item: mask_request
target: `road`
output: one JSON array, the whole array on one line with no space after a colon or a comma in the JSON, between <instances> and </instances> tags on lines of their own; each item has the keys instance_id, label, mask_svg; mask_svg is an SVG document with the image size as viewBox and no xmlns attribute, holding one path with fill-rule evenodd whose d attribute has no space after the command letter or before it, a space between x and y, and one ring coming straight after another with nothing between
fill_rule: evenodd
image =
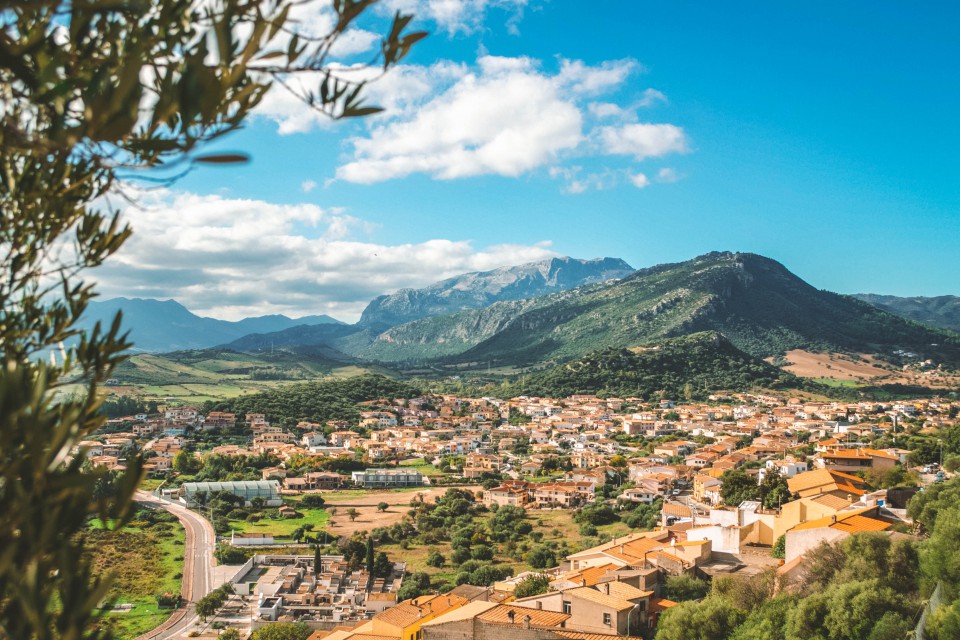
<instances>
[{"instance_id":1,"label":"road","mask_svg":"<svg viewBox=\"0 0 960 640\"><path fill-rule=\"evenodd\" d=\"M194 612L192 604L212 590L215 545L217 540L210 521L180 505L161 500L149 493L138 490L135 500L147 507L163 509L175 515L184 526L186 533L182 590L182 595L186 605L175 612L164 624L141 636L136 640L166 640L178 638L194 625L198 619Z\"/></svg>"}]
</instances>

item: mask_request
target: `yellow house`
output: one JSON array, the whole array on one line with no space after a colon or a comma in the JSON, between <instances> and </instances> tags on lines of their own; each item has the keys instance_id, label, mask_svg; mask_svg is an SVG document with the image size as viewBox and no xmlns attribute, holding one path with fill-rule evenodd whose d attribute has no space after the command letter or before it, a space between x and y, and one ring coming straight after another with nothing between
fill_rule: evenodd
<instances>
[{"instance_id":1,"label":"yellow house","mask_svg":"<svg viewBox=\"0 0 960 640\"><path fill-rule=\"evenodd\" d=\"M774 540L798 525L809 521L832 516L844 509L849 508L853 502L828 493L820 495L801 499L784 504L779 515L774 521Z\"/></svg>"},{"instance_id":2,"label":"yellow house","mask_svg":"<svg viewBox=\"0 0 960 640\"><path fill-rule=\"evenodd\" d=\"M449 595L427 595L404 601L378 614L372 619L370 633L377 636L386 636L403 640L422 640L421 625L441 614L460 607L469 602L465 597Z\"/></svg>"}]
</instances>

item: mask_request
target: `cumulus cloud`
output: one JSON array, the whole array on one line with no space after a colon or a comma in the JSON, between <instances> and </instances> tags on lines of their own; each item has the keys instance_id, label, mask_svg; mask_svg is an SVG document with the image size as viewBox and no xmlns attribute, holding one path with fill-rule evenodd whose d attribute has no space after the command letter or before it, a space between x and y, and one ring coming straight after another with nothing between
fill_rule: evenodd
<instances>
[{"instance_id":1,"label":"cumulus cloud","mask_svg":"<svg viewBox=\"0 0 960 640\"><path fill-rule=\"evenodd\" d=\"M638 160L687 150L684 130L673 124L625 124L621 126L595 126L597 120L613 118L625 123L636 118L632 110L609 101L597 102L589 99L619 90L641 66L633 60L610 61L591 66L579 61L561 60L555 73L544 71L536 60L524 57L481 56L474 67L445 67L446 74L428 74L437 89L435 93L425 90L409 98L395 114L372 122L368 135L351 138L352 158L337 168L336 179L365 185L422 172L439 180L491 174L514 177L567 158L590 155L632 155ZM663 93L649 89L641 102L659 100ZM586 188L569 181L567 191L578 192Z\"/></svg>"},{"instance_id":2,"label":"cumulus cloud","mask_svg":"<svg viewBox=\"0 0 960 640\"><path fill-rule=\"evenodd\" d=\"M665 183L673 183L679 181L683 176L678 173L675 168L663 168L658 171L657 178L658 182Z\"/></svg>"},{"instance_id":3,"label":"cumulus cloud","mask_svg":"<svg viewBox=\"0 0 960 640\"><path fill-rule=\"evenodd\" d=\"M665 94L658 90L651 88L649 88L644 91L642 98L637 102L637 107L650 107L657 103L667 103L668 100Z\"/></svg>"},{"instance_id":4,"label":"cumulus cloud","mask_svg":"<svg viewBox=\"0 0 960 640\"><path fill-rule=\"evenodd\" d=\"M638 173L630 176L629 177L630 182L637 188L642 189L650 185L650 180L644 173Z\"/></svg>"},{"instance_id":5,"label":"cumulus cloud","mask_svg":"<svg viewBox=\"0 0 960 640\"><path fill-rule=\"evenodd\" d=\"M281 205L257 200L233 199L215 195L204 196L160 189L135 193L139 206L126 208L123 215L136 231L117 255L93 273L104 297L124 296L174 298L199 314L231 319L279 312L293 316L325 312L344 321L354 321L372 297L406 287L418 287L462 273L537 260L556 255L547 241L531 245L508 244L479 248L464 240L434 239L412 244L390 245L362 240L364 232L370 232L369 224L338 209L325 209L309 204Z\"/></svg>"},{"instance_id":6,"label":"cumulus cloud","mask_svg":"<svg viewBox=\"0 0 960 640\"><path fill-rule=\"evenodd\" d=\"M429 20L435 22L441 30L453 35L460 33L471 33L481 28L487 13L492 7L504 10L509 14L505 22L508 32L517 35L519 23L523 16L523 11L529 4L528 0L385 0L384 8L391 13L398 11L414 14L418 20Z\"/></svg>"},{"instance_id":7,"label":"cumulus cloud","mask_svg":"<svg viewBox=\"0 0 960 640\"><path fill-rule=\"evenodd\" d=\"M416 173L426 173L440 179L489 174L516 176L550 162L563 151L575 148L582 140L583 117L577 106L562 94L557 79L538 72L530 60L522 58L500 58L487 56L479 61L477 72L467 73L450 88L427 102L408 118L399 118L374 127L368 137L353 138L354 160L337 169L337 178L356 183L372 183Z\"/></svg>"},{"instance_id":8,"label":"cumulus cloud","mask_svg":"<svg viewBox=\"0 0 960 640\"><path fill-rule=\"evenodd\" d=\"M307 179L309 180L304 180L301 184L301 190L305 193L309 193L314 190L317 186L317 182L311 179Z\"/></svg>"},{"instance_id":9,"label":"cumulus cloud","mask_svg":"<svg viewBox=\"0 0 960 640\"><path fill-rule=\"evenodd\" d=\"M682 128L671 124L634 123L619 127L600 127L597 133L602 147L606 153L618 155L631 155L638 161L654 157L658 157L673 153L682 153L688 150L687 138Z\"/></svg>"}]
</instances>

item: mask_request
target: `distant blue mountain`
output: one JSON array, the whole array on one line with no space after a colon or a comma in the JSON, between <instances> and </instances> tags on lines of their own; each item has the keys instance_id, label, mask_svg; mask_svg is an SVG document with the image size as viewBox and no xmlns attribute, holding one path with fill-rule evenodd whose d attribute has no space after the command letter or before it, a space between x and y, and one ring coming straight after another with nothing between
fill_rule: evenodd
<instances>
[{"instance_id":1,"label":"distant blue mountain","mask_svg":"<svg viewBox=\"0 0 960 640\"><path fill-rule=\"evenodd\" d=\"M122 327L130 333L129 339L134 343L133 351L142 352L167 352L188 349L200 349L227 343L249 334L270 333L304 325L343 324L328 315L316 315L293 319L283 315L271 315L247 318L237 321L228 321L198 316L174 300L162 300L131 298L115 298L107 300L91 302L80 324L80 328L91 328L98 320L108 327L118 311L122 312Z\"/></svg>"}]
</instances>

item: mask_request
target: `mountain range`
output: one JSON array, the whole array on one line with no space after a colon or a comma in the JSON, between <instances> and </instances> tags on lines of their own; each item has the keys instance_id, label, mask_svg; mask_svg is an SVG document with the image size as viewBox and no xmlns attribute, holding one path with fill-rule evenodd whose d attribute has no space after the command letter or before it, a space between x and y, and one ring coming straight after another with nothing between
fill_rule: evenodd
<instances>
[{"instance_id":1,"label":"mountain range","mask_svg":"<svg viewBox=\"0 0 960 640\"><path fill-rule=\"evenodd\" d=\"M230 323L195 316L175 302L156 303L139 315L131 312L135 301L121 301L139 349L202 348L213 344L238 352L263 353L277 349L318 354L345 362L377 362L389 365L528 366L571 361L601 350L643 346L699 332L714 332L751 357L772 357L794 349L892 355L907 352L953 364L960 363L960 336L910 320L858 298L815 289L774 260L750 253L712 252L684 262L660 265L635 271L618 259L579 260L563 258L459 276L419 289L408 289L373 299L357 323L349 326L322 315L295 320L276 315ZM210 343L230 331L230 338ZM167 326L166 344L160 325Z\"/></svg>"},{"instance_id":2,"label":"mountain range","mask_svg":"<svg viewBox=\"0 0 960 640\"><path fill-rule=\"evenodd\" d=\"M960 296L947 295L932 297L901 297L888 295L870 294L854 294L855 297L884 310L930 326L960 332Z\"/></svg>"},{"instance_id":3,"label":"mountain range","mask_svg":"<svg viewBox=\"0 0 960 640\"><path fill-rule=\"evenodd\" d=\"M271 315L247 318L237 321L230 321L198 316L176 301L133 298L115 298L90 303L79 325L83 329L91 329L97 321L108 327L118 311L123 313L122 327L130 331L130 338L134 344L133 351L146 352L165 352L188 349L201 349L229 342L248 334L277 332L297 325L341 325L340 321L325 315L316 315L293 319L283 315Z\"/></svg>"},{"instance_id":4,"label":"mountain range","mask_svg":"<svg viewBox=\"0 0 960 640\"><path fill-rule=\"evenodd\" d=\"M353 355L389 363L431 359L460 364L497 362L518 365L574 359L599 349L629 347L701 331L718 331L744 352L759 357L773 356L794 349L875 353L914 352L925 357L960 362L960 338L910 321L854 298L816 289L773 260L749 253L714 252L683 262L642 269L620 280L524 300L495 303L483 309L465 311L449 316L423 319L389 329Z\"/></svg>"}]
</instances>

